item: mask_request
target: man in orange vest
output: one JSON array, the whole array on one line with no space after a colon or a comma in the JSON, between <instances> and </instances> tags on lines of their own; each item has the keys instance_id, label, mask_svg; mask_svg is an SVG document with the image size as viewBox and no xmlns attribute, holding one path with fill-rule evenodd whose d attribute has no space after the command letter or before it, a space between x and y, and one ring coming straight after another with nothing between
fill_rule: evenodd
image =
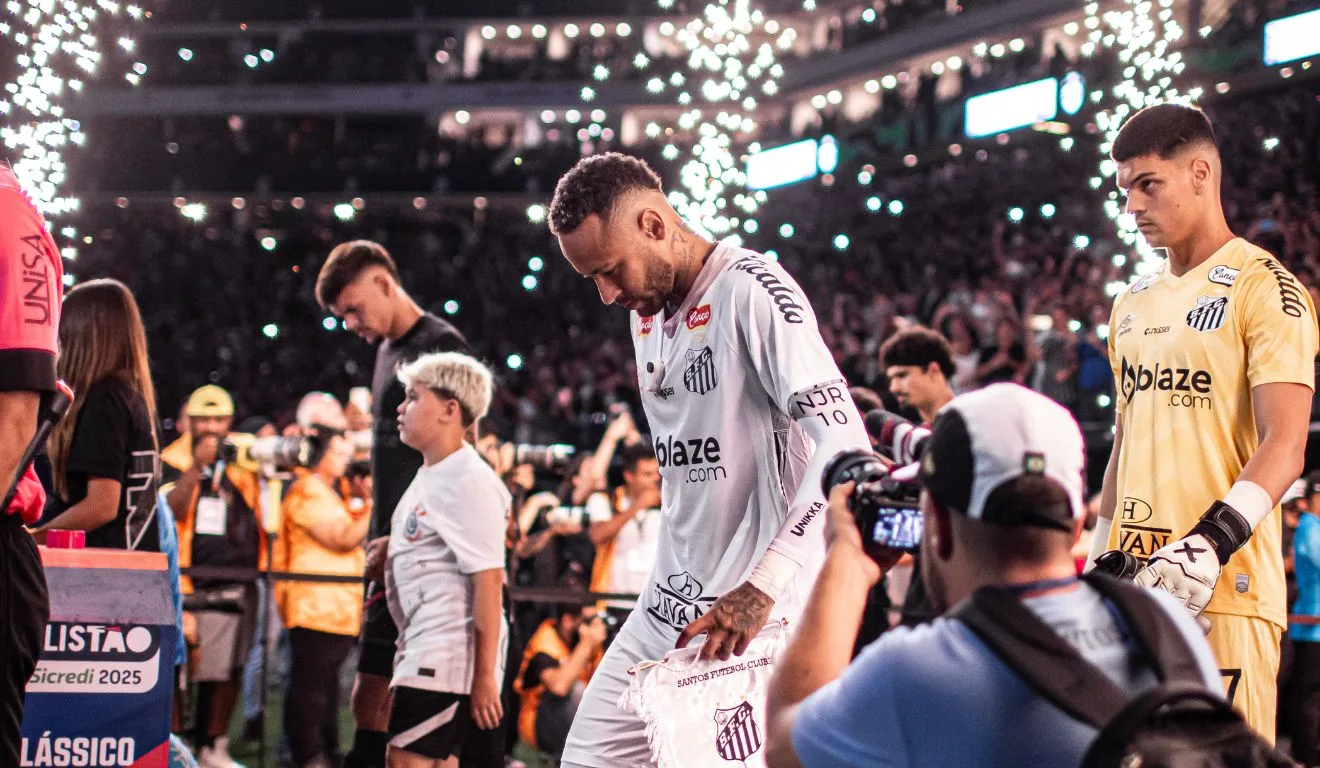
<instances>
[{"instance_id":1,"label":"man in orange vest","mask_svg":"<svg viewBox=\"0 0 1320 768\"><path fill-rule=\"evenodd\" d=\"M240 689L242 669L254 638L257 607L255 568L265 567L265 536L261 521L260 480L256 473L224 460L221 448L233 420L234 404L228 391L210 384L193 391L185 407L190 431L161 452L164 479L173 481L163 489L178 526L180 567L214 567L252 569L251 578L182 578L184 602L195 623L197 652L191 678L198 683L198 757L204 768L232 768L238 765L229 757L227 729Z\"/></svg>"}]
</instances>

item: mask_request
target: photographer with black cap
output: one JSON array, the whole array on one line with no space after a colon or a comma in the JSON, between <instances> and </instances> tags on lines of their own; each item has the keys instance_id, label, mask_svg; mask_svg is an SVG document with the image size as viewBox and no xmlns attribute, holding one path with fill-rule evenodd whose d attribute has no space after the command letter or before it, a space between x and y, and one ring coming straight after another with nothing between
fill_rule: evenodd
<instances>
[{"instance_id":1,"label":"photographer with black cap","mask_svg":"<svg viewBox=\"0 0 1320 768\"><path fill-rule=\"evenodd\" d=\"M848 661L867 592L902 551L876 543L897 530L875 525L874 508L864 536L855 514L875 503L860 503L852 482L834 483L827 513L828 553L801 624L779 665L769 691L767 761L769 766L956 766L1078 765L1097 730L1070 717L1013 673L951 608L984 587L999 587L1066 642L1128 696L1152 687L1158 678L1097 588L1077 578L1070 550L1084 515L1083 441L1077 424L1065 409L1041 395L1013 384L999 384L956 398L939 412L918 464L893 473L894 481L920 481L920 536L910 529L908 545L920 540L922 577L939 617L925 626L896 628L866 648L851 666ZM1150 598L1168 618L1195 659L1183 659L1211 691L1221 690L1218 669L1199 628L1174 600L1152 591Z\"/></svg>"}]
</instances>

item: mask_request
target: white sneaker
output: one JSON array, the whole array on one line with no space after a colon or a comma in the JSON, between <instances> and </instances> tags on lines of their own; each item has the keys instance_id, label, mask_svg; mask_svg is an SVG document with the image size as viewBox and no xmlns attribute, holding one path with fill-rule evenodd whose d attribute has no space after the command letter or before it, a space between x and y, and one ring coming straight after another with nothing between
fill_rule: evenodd
<instances>
[{"instance_id":1,"label":"white sneaker","mask_svg":"<svg viewBox=\"0 0 1320 768\"><path fill-rule=\"evenodd\" d=\"M215 738L213 745L209 747L203 747L198 754L198 761L200 768L245 768L243 765L233 760L228 753L229 740L227 736Z\"/></svg>"}]
</instances>

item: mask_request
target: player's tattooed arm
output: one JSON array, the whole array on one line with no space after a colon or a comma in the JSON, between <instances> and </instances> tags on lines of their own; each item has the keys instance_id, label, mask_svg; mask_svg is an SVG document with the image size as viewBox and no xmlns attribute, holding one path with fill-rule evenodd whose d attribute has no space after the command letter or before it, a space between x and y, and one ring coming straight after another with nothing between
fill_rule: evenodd
<instances>
[{"instance_id":1,"label":"player's tattooed arm","mask_svg":"<svg viewBox=\"0 0 1320 768\"><path fill-rule=\"evenodd\" d=\"M773 599L749 583L745 582L733 590L719 598L708 612L689 624L680 635L675 647L684 648L694 637L703 634L708 636L701 650L700 657L706 660L717 658L727 660L733 655L741 655L767 622L774 603Z\"/></svg>"}]
</instances>

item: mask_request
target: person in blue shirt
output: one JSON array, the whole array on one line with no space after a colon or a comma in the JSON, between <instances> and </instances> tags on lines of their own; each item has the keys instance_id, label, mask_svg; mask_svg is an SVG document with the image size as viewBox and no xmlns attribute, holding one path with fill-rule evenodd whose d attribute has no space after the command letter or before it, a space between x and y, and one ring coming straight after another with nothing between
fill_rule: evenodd
<instances>
[{"instance_id":1,"label":"person in blue shirt","mask_svg":"<svg viewBox=\"0 0 1320 768\"><path fill-rule=\"evenodd\" d=\"M849 657L868 590L901 553L864 540L846 503L853 484L835 487L827 511L828 554L804 616L772 679L767 707L766 763L772 768L902 766L1054 767L1078 765L1096 732L1031 691L961 621L941 616L928 624L891 630L866 648L850 666ZM922 486L921 574L935 609L941 615L982 586L1005 587L1119 686L1134 695L1158 682L1099 593L1078 579L1070 550L1084 514L1083 441L1077 424L1065 409L1044 396L1013 384L997 384L955 398L939 412L919 463L893 473L901 479L919 479ZM1208 690L1223 691L1218 668L1197 623L1168 594L1150 593L1187 640Z\"/></svg>"},{"instance_id":2,"label":"person in blue shirt","mask_svg":"<svg viewBox=\"0 0 1320 768\"><path fill-rule=\"evenodd\" d=\"M1320 516L1320 472L1313 472L1308 480L1310 491L1309 503L1300 516L1294 538L1294 569L1298 596L1292 607L1288 634L1293 644L1294 658L1291 676L1293 756L1305 766L1320 765Z\"/></svg>"}]
</instances>

